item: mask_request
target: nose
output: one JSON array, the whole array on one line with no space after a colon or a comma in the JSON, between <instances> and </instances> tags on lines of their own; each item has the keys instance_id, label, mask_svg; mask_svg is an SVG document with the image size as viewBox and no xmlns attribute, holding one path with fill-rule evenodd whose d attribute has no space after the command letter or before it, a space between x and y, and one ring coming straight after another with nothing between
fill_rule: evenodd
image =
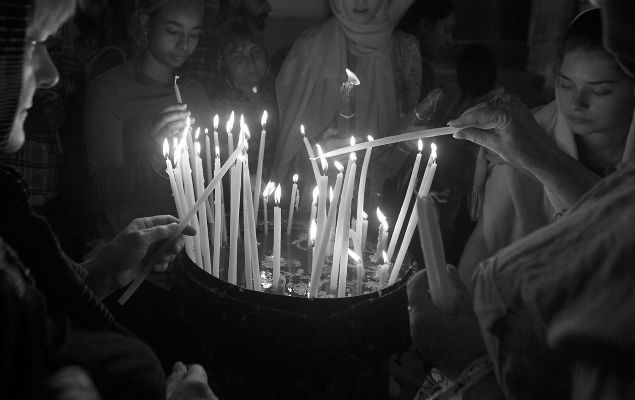
<instances>
[{"instance_id":1,"label":"nose","mask_svg":"<svg viewBox=\"0 0 635 400\"><path fill-rule=\"evenodd\" d=\"M189 35L187 34L181 34L179 38L179 41L177 45L178 48L183 50L186 51L190 48L190 42Z\"/></svg>"},{"instance_id":2,"label":"nose","mask_svg":"<svg viewBox=\"0 0 635 400\"><path fill-rule=\"evenodd\" d=\"M45 46L37 46L34 72L35 74L35 79L37 87L43 89L47 89L56 85L59 80L59 74L57 69L53 63Z\"/></svg>"},{"instance_id":3,"label":"nose","mask_svg":"<svg viewBox=\"0 0 635 400\"><path fill-rule=\"evenodd\" d=\"M587 96L588 97L584 91L576 91L573 95L570 102L570 108L575 111L582 111L587 109L589 105Z\"/></svg>"}]
</instances>

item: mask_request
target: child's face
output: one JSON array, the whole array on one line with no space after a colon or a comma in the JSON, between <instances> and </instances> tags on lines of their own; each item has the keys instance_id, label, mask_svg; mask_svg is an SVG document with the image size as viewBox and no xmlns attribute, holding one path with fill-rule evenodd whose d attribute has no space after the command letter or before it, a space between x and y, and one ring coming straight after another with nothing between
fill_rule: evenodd
<instances>
[{"instance_id":1,"label":"child's face","mask_svg":"<svg viewBox=\"0 0 635 400\"><path fill-rule=\"evenodd\" d=\"M255 43L251 41L247 41L237 45L236 47L231 47L225 50L223 57L225 61L231 81L235 84L242 87L250 87L257 86L265 75L267 68L267 62L266 53L264 47L261 43Z\"/></svg>"},{"instance_id":2,"label":"child's face","mask_svg":"<svg viewBox=\"0 0 635 400\"><path fill-rule=\"evenodd\" d=\"M345 12L352 21L356 23L363 24L369 23L377 14L381 6L389 2L386 0L345 0L341 2Z\"/></svg>"},{"instance_id":3,"label":"child's face","mask_svg":"<svg viewBox=\"0 0 635 400\"><path fill-rule=\"evenodd\" d=\"M161 7L157 15L152 18L151 24L148 33L148 49L154 58L161 63L172 68L178 68L189 58L196 48L202 28L202 17L199 11L194 7L184 2L174 1Z\"/></svg>"}]
</instances>

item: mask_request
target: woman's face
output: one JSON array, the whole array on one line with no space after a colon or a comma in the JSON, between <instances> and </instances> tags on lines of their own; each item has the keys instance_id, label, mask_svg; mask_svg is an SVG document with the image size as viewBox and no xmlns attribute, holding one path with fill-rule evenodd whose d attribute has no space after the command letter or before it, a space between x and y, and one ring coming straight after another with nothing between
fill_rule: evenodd
<instances>
[{"instance_id":1,"label":"woman's face","mask_svg":"<svg viewBox=\"0 0 635 400\"><path fill-rule=\"evenodd\" d=\"M74 1L60 1L54 4L49 0L38 0L35 4L34 18L27 26L25 42L25 52L23 64L23 73L22 86L17 110L7 142L1 150L8 153L16 152L22 147L25 137L23 126L25 120L32 105L33 96L37 88L49 88L55 85L59 79L59 74L50 57L44 43L48 37L55 33L68 18L72 15L75 5ZM47 19L45 13L56 16ZM50 10L55 7L54 13Z\"/></svg>"},{"instance_id":2,"label":"woman's face","mask_svg":"<svg viewBox=\"0 0 635 400\"><path fill-rule=\"evenodd\" d=\"M239 87L250 88L258 85L267 72L267 60L265 48L261 43L255 43L248 40L235 47L230 47L224 52L223 56L231 81Z\"/></svg>"},{"instance_id":3,"label":"woman's face","mask_svg":"<svg viewBox=\"0 0 635 400\"><path fill-rule=\"evenodd\" d=\"M419 37L423 54L428 57L433 59L442 57L451 45L452 37L456 22L456 16L452 12L449 16L432 24L428 23L425 18L420 21L420 29L421 33Z\"/></svg>"},{"instance_id":4,"label":"woman's face","mask_svg":"<svg viewBox=\"0 0 635 400\"><path fill-rule=\"evenodd\" d=\"M354 23L365 24L370 22L376 15L380 8L387 0L342 0L342 4L345 12Z\"/></svg>"},{"instance_id":5,"label":"woman's face","mask_svg":"<svg viewBox=\"0 0 635 400\"><path fill-rule=\"evenodd\" d=\"M558 103L560 109L572 130L577 134L584 135L601 132L615 132L625 135L631 122L634 105L633 80L625 75L610 56L601 51L585 50L580 49L565 54L560 67L557 85Z\"/></svg>"},{"instance_id":6,"label":"woman's face","mask_svg":"<svg viewBox=\"0 0 635 400\"><path fill-rule=\"evenodd\" d=\"M202 28L202 16L200 10L193 6L185 2L179 1L172 1L161 7L156 15L150 19L148 30L148 50L153 57L162 64L174 69L180 67L189 58L196 48Z\"/></svg>"}]
</instances>

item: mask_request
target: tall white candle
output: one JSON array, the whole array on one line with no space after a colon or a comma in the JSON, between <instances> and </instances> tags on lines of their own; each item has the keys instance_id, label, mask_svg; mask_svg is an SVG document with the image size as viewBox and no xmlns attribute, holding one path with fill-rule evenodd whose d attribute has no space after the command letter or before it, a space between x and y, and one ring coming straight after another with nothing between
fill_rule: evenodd
<instances>
[{"instance_id":1,"label":"tall white candle","mask_svg":"<svg viewBox=\"0 0 635 400\"><path fill-rule=\"evenodd\" d=\"M230 117L229 118L226 124L226 131L228 139L228 144L227 142L228 150L228 154L231 154L233 151L233 136L232 132L234 123L234 111L231 111Z\"/></svg>"},{"instance_id":2,"label":"tall white candle","mask_svg":"<svg viewBox=\"0 0 635 400\"><path fill-rule=\"evenodd\" d=\"M205 128L205 147L206 169L205 174L206 172L206 178L205 182L210 182L213 177L212 161L211 143L209 135L209 132L207 128Z\"/></svg>"},{"instance_id":3,"label":"tall white candle","mask_svg":"<svg viewBox=\"0 0 635 400\"><path fill-rule=\"evenodd\" d=\"M178 140L175 140L174 153L174 162L175 160L174 174L178 195L182 208L185 211L189 207L185 193L184 189L182 169L181 164L181 154L182 156L180 145L178 145ZM191 260L195 260L194 243L194 237L185 235L185 242L186 252ZM181 218L183 216L178 216Z\"/></svg>"},{"instance_id":4,"label":"tall white candle","mask_svg":"<svg viewBox=\"0 0 635 400\"><path fill-rule=\"evenodd\" d=\"M416 227L418 222L418 216L416 206L412 212L411 216L406 229L402 243L390 274L389 285L395 284L402 265ZM426 170L418 192L418 198L427 195L436 170L436 163L433 158L430 168Z\"/></svg>"},{"instance_id":5,"label":"tall white candle","mask_svg":"<svg viewBox=\"0 0 635 400\"><path fill-rule=\"evenodd\" d=\"M363 222L362 225L361 245L362 251L362 256L366 249L367 238L368 226L368 215L364 212L362 211Z\"/></svg>"},{"instance_id":6,"label":"tall white candle","mask_svg":"<svg viewBox=\"0 0 635 400\"><path fill-rule=\"evenodd\" d=\"M268 236L268 199L270 195L274 193L276 186L273 181L269 181L265 187L263 194L263 208L264 234Z\"/></svg>"},{"instance_id":7,"label":"tall white candle","mask_svg":"<svg viewBox=\"0 0 635 400\"><path fill-rule=\"evenodd\" d=\"M218 129L219 123L219 118L218 114L215 114L213 118L213 125L214 133L213 131L214 137L214 147L215 149L220 146L219 145Z\"/></svg>"},{"instance_id":8,"label":"tall white candle","mask_svg":"<svg viewBox=\"0 0 635 400\"><path fill-rule=\"evenodd\" d=\"M441 233L433 200L427 196L418 197L417 203L417 207L420 223L418 224L420 236L421 247L422 247L427 275L430 288L431 297L434 304L440 311L450 314L455 312L454 299L456 295L455 291L448 277Z\"/></svg>"},{"instance_id":9,"label":"tall white candle","mask_svg":"<svg viewBox=\"0 0 635 400\"><path fill-rule=\"evenodd\" d=\"M365 194L365 190L366 180L372 148L366 150L361 170L359 184L357 200L357 207L355 216L356 218L356 225L355 230L358 235L361 239L362 235L363 218L362 218ZM359 255L363 254L363 247L355 250ZM373 137L369 135L367 138L369 142L374 141Z\"/></svg>"},{"instance_id":10,"label":"tall white candle","mask_svg":"<svg viewBox=\"0 0 635 400\"><path fill-rule=\"evenodd\" d=\"M349 248L348 253L349 257L355 262L356 268L356 289L355 293L359 296L363 294L363 281L364 269L361 257L355 252L350 249Z\"/></svg>"},{"instance_id":11,"label":"tall white candle","mask_svg":"<svg viewBox=\"0 0 635 400\"><path fill-rule=\"evenodd\" d=\"M237 284L237 261L238 241L240 196L242 163L236 162L231 171L230 184L231 199L230 206L230 254L229 259L228 282L233 284Z\"/></svg>"},{"instance_id":12,"label":"tall white candle","mask_svg":"<svg viewBox=\"0 0 635 400\"><path fill-rule=\"evenodd\" d=\"M314 223L317 217L317 203L319 195L319 190L318 186L315 186L313 191L309 222L309 229L307 239L308 240L308 244L310 244L310 240L311 236L310 234L312 221ZM317 223L316 225L316 230L317 228Z\"/></svg>"},{"instance_id":13,"label":"tall white candle","mask_svg":"<svg viewBox=\"0 0 635 400\"><path fill-rule=\"evenodd\" d=\"M275 191L274 220L274 233L273 256L273 288L274 292L278 291L280 277L281 237L281 211L280 206L281 188L279 184Z\"/></svg>"},{"instance_id":14,"label":"tall white candle","mask_svg":"<svg viewBox=\"0 0 635 400\"><path fill-rule=\"evenodd\" d=\"M350 202L347 202L347 199L352 196L352 192L355 176L350 174L354 171L353 165L355 167L354 157L354 153L351 153L349 160L344 182L344 188L342 194L342 199L339 203L339 207L336 228L333 255L333 260L331 270L331 278L330 289L332 293L337 294L338 283L340 270L339 265L342 258L342 251L347 254L348 242L348 229L350 229ZM347 203L349 204L349 210L347 213L345 209ZM344 241L346 241L346 247L344 247Z\"/></svg>"},{"instance_id":15,"label":"tall white candle","mask_svg":"<svg viewBox=\"0 0 635 400\"><path fill-rule=\"evenodd\" d=\"M245 153L238 161L243 164L242 171L242 186L243 196L242 200L243 210L243 230L244 234L242 235L243 239L244 250L243 254L244 258L243 264L245 281L245 288L250 289L254 289L253 283L252 264L251 266L252 256L251 252L252 248L251 243L251 236L249 233L249 221L248 214L249 210L246 202L247 187L249 179L247 173L247 179L245 179L245 168L244 159Z\"/></svg>"},{"instance_id":16,"label":"tall white candle","mask_svg":"<svg viewBox=\"0 0 635 400\"><path fill-rule=\"evenodd\" d=\"M329 239L331 231L331 226L334 226L335 218L337 213L336 211L342 187L343 179L343 168L340 163L336 161L334 164L339 171L336 177L335 189L333 197L331 199L325 227L321 237L316 241L317 245L317 250L313 259L311 274L311 278L309 290L309 297L313 298L316 297L318 291L326 250L331 241Z\"/></svg>"},{"instance_id":17,"label":"tall white candle","mask_svg":"<svg viewBox=\"0 0 635 400\"><path fill-rule=\"evenodd\" d=\"M179 87L177 82L180 77L177 75L175 75L174 78L174 87L177 103L181 104L183 103Z\"/></svg>"},{"instance_id":18,"label":"tall white candle","mask_svg":"<svg viewBox=\"0 0 635 400\"><path fill-rule=\"evenodd\" d=\"M266 124L268 115L266 110L262 114L261 123L262 129L261 133L257 167L253 201L255 214L255 218L256 224L258 221L258 215L260 195L261 187L264 156L266 137Z\"/></svg>"},{"instance_id":19,"label":"tall white candle","mask_svg":"<svg viewBox=\"0 0 635 400\"><path fill-rule=\"evenodd\" d=\"M211 274L212 272L212 267L209 243L209 235L207 223L207 212L206 207L202 207L199 211L199 221L201 249L203 261L203 266L205 271ZM196 193L198 199L203 195L204 189L203 167L200 155L200 143L196 141L195 146L196 157L195 158L195 175L197 176L196 183Z\"/></svg>"},{"instance_id":20,"label":"tall white candle","mask_svg":"<svg viewBox=\"0 0 635 400\"><path fill-rule=\"evenodd\" d=\"M346 282L348 266L348 251L349 245L350 217L356 170L356 164L354 160L351 169L351 174L348 185L349 184L344 201L345 202L343 212L343 231L341 239L341 246L339 270L338 297L344 297L345 295Z\"/></svg>"},{"instance_id":21,"label":"tall white candle","mask_svg":"<svg viewBox=\"0 0 635 400\"><path fill-rule=\"evenodd\" d=\"M309 226L310 226L309 231L309 237L307 243L307 252L308 262L305 270L308 271L312 266L313 257L315 242L317 234L317 225L315 219L311 219Z\"/></svg>"},{"instance_id":22,"label":"tall white candle","mask_svg":"<svg viewBox=\"0 0 635 400\"><path fill-rule=\"evenodd\" d=\"M245 214L243 218L247 220L244 237L250 236L248 241L250 248L249 253L250 259L252 286L254 290L260 292L261 290L260 275L260 266L258 254L255 217L254 208L252 200L252 193L250 181L250 175L248 163L248 155L245 153L243 169L243 182L244 191L243 202L245 205Z\"/></svg>"},{"instance_id":23,"label":"tall white candle","mask_svg":"<svg viewBox=\"0 0 635 400\"><path fill-rule=\"evenodd\" d=\"M419 152L416 157L410 179L402 205L396 222L393 231L387 253L388 260L391 260L407 213L410 204L417 178L422 155L421 153L423 146L423 142L419 138L418 145Z\"/></svg>"},{"instance_id":24,"label":"tall white candle","mask_svg":"<svg viewBox=\"0 0 635 400\"><path fill-rule=\"evenodd\" d=\"M381 289L385 288L387 285L388 280L389 262L387 255L387 254L384 250L382 253L383 262L384 263L379 266L379 277L378 288Z\"/></svg>"},{"instance_id":25,"label":"tall white candle","mask_svg":"<svg viewBox=\"0 0 635 400\"><path fill-rule=\"evenodd\" d=\"M218 278L220 273L221 236L221 231L222 227L221 216L222 211L221 210L222 201L220 187L221 189L222 182L218 182L214 191L215 220L214 227L214 249L212 271L213 275ZM214 176L216 177L220 169L220 150L218 146L215 147L216 153L214 169Z\"/></svg>"},{"instance_id":26,"label":"tall white candle","mask_svg":"<svg viewBox=\"0 0 635 400\"><path fill-rule=\"evenodd\" d=\"M192 208L196 200L194 194L194 189L192 179L192 172L189 161L189 154L186 146L184 146L184 150L181 157L182 165L182 169L181 169L188 209ZM200 228L197 220L195 217L192 221L193 226L197 232L194 236L194 252L196 264L202 267L203 263L200 242Z\"/></svg>"},{"instance_id":27,"label":"tall white candle","mask_svg":"<svg viewBox=\"0 0 635 400\"><path fill-rule=\"evenodd\" d=\"M388 234L388 226L387 219L378 207L377 210L377 216L379 221L379 225L377 243L376 252L375 257L380 261L382 254L386 249L386 245Z\"/></svg>"},{"instance_id":28,"label":"tall white candle","mask_svg":"<svg viewBox=\"0 0 635 400\"><path fill-rule=\"evenodd\" d=\"M335 231L336 225L335 223L329 226L325 226L324 229L329 231L328 238L328 243L326 251L326 255L331 256L333 255L333 245L335 238ZM329 211L332 204L334 192L333 187L329 187ZM337 216L337 211L336 214Z\"/></svg>"},{"instance_id":29,"label":"tall white candle","mask_svg":"<svg viewBox=\"0 0 635 400\"><path fill-rule=\"evenodd\" d=\"M316 184L319 180L319 176L320 176L318 168L317 161L314 153L310 143L307 137L306 137L304 125L300 124L300 131L303 138L303 141L308 154L313 171L316 180Z\"/></svg>"},{"instance_id":30,"label":"tall white candle","mask_svg":"<svg viewBox=\"0 0 635 400\"><path fill-rule=\"evenodd\" d=\"M173 167L171 162L169 158L169 145L166 137L163 146L163 153L166 160L166 172L169 178L171 188L173 197L175 202L175 206L177 210L177 214L179 218L183 217L184 213L175 179Z\"/></svg>"},{"instance_id":31,"label":"tall white candle","mask_svg":"<svg viewBox=\"0 0 635 400\"><path fill-rule=\"evenodd\" d=\"M322 151L321 147L318 143L316 146L321 163L322 170L322 174L319 179L318 184L318 193L319 191L317 214L316 216L317 220L318 236L322 236L326 220L327 209L326 204L327 204L328 188L328 178L327 174L328 168L328 163L324 157Z\"/></svg>"},{"instance_id":32,"label":"tall white candle","mask_svg":"<svg viewBox=\"0 0 635 400\"><path fill-rule=\"evenodd\" d=\"M298 188L297 184L298 178L298 174L294 174L292 179L293 181L292 190L290 200L289 212L288 217L287 231L286 233L287 237L290 237L292 229L294 211L297 207L298 199Z\"/></svg>"}]
</instances>

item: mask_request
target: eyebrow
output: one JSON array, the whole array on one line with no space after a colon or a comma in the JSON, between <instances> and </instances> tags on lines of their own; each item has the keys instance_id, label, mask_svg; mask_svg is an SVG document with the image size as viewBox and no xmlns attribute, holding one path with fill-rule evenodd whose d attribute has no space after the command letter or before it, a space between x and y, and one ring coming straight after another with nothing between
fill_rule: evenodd
<instances>
[{"instance_id":1,"label":"eyebrow","mask_svg":"<svg viewBox=\"0 0 635 400\"><path fill-rule=\"evenodd\" d=\"M608 80L590 81L585 82L585 84L595 85L608 84L615 84L618 82L614 80L606 79ZM557 74L562 78L566 79L571 81L572 79L561 73Z\"/></svg>"},{"instance_id":2,"label":"eyebrow","mask_svg":"<svg viewBox=\"0 0 635 400\"><path fill-rule=\"evenodd\" d=\"M171 20L167 20L163 22L166 24L174 25L180 28L184 28L184 26L178 22L176 21ZM202 29L202 25L199 25L192 28L190 29L193 30L198 30Z\"/></svg>"}]
</instances>

